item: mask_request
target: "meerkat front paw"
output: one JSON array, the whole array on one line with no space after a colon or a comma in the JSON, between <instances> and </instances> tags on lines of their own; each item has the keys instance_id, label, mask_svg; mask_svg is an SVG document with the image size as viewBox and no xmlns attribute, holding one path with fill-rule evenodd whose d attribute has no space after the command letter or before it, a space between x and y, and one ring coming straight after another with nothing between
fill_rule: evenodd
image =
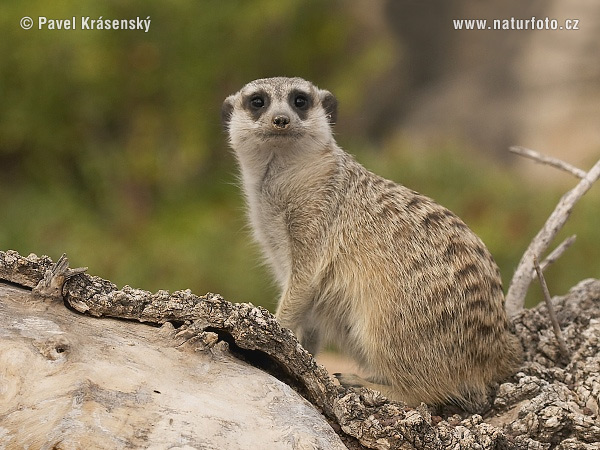
<instances>
[{"instance_id":1,"label":"meerkat front paw","mask_svg":"<svg viewBox=\"0 0 600 450\"><path fill-rule=\"evenodd\" d=\"M355 374L347 373L334 373L335 378L338 380L341 385L345 387L352 388L368 387L373 384Z\"/></svg>"}]
</instances>

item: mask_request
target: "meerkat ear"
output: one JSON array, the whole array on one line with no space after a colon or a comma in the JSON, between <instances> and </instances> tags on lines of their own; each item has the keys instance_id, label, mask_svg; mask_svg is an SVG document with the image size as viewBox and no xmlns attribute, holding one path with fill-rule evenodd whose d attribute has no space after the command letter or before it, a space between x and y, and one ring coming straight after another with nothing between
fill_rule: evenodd
<instances>
[{"instance_id":1,"label":"meerkat ear","mask_svg":"<svg viewBox=\"0 0 600 450\"><path fill-rule=\"evenodd\" d=\"M234 107L234 95L227 97L223 103L221 110L221 120L223 128L227 131Z\"/></svg>"},{"instance_id":2,"label":"meerkat ear","mask_svg":"<svg viewBox=\"0 0 600 450\"><path fill-rule=\"evenodd\" d=\"M328 121L330 125L334 125L337 120L337 100L333 94L326 90L320 90L319 94L322 106L326 112Z\"/></svg>"}]
</instances>

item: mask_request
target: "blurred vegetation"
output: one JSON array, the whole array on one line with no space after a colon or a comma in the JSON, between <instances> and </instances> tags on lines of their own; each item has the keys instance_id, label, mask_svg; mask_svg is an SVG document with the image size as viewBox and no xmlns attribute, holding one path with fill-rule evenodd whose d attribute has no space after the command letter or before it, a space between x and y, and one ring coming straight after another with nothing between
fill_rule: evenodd
<instances>
[{"instance_id":1,"label":"blurred vegetation","mask_svg":"<svg viewBox=\"0 0 600 450\"><path fill-rule=\"evenodd\" d=\"M242 199L236 184L236 167L221 130L219 115L222 100L253 78L278 75L299 75L335 92L341 102L340 121L360 116L365 86L372 86L401 55L399 47L385 32L367 34L356 19L357 10L340 1L187 1L67 1L50 3L39 1L6 1L0 4L0 101L0 248L49 255L55 259L65 251L74 266L89 266L89 272L115 282L151 290L191 288L195 293L218 292L233 301L252 301L272 308L277 294L252 242L245 224ZM479 159L456 143L442 143L437 151L416 152L392 134L383 144L360 138L361 129L338 128L339 142L370 169L431 196L460 215L482 237L500 264L506 284L530 238L535 234L564 190L550 186L533 186L497 161ZM578 234L578 243L547 273L552 293L562 293L583 277L599 276L597 262L600 258L597 225L600 198L597 188L577 206L568 229ZM37 16L60 19L85 16L95 19L151 18L150 31L37 30ZM18 24L22 16L33 16L36 27L23 31Z\"/></svg>"}]
</instances>

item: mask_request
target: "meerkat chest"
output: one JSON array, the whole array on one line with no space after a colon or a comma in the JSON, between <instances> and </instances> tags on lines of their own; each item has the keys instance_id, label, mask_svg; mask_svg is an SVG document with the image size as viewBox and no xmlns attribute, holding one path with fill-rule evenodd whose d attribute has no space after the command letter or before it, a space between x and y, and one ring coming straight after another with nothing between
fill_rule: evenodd
<instances>
[{"instance_id":1,"label":"meerkat chest","mask_svg":"<svg viewBox=\"0 0 600 450\"><path fill-rule=\"evenodd\" d=\"M315 253L323 244L324 225L327 221L325 204L326 200L322 193L305 189L298 189L299 184L295 183L293 187L271 183L248 197L249 207L249 217L255 237L262 249L280 284L284 284L289 277L293 266L298 259L306 260L314 257Z\"/></svg>"},{"instance_id":2,"label":"meerkat chest","mask_svg":"<svg viewBox=\"0 0 600 450\"><path fill-rule=\"evenodd\" d=\"M316 230L316 225L324 220L323 214L329 199L319 186L314 183L300 171L289 171L267 174L263 182L249 197L249 205L251 210L253 225L261 229L263 233L278 241L285 239L297 242L302 240Z\"/></svg>"},{"instance_id":3,"label":"meerkat chest","mask_svg":"<svg viewBox=\"0 0 600 450\"><path fill-rule=\"evenodd\" d=\"M275 273L278 283L282 286L289 273L291 253L288 235L286 231L285 214L281 209L265 201L259 196L248 195L248 217L254 238L259 245L266 260Z\"/></svg>"}]
</instances>

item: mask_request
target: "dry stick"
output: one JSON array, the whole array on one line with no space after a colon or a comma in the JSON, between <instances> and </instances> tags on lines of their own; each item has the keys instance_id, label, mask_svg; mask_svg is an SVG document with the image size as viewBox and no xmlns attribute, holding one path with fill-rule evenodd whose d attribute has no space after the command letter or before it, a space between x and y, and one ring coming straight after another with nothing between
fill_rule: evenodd
<instances>
[{"instance_id":1,"label":"dry stick","mask_svg":"<svg viewBox=\"0 0 600 450\"><path fill-rule=\"evenodd\" d=\"M543 272L549 265L553 263L574 243L576 239L576 235L572 235L566 239L558 246L544 259L540 265ZM534 272L531 276L535 276Z\"/></svg>"},{"instance_id":2,"label":"dry stick","mask_svg":"<svg viewBox=\"0 0 600 450\"><path fill-rule=\"evenodd\" d=\"M586 172L568 163L556 158L543 155L536 151L519 146L513 146L508 149L513 153L529 158L539 163L550 165L556 168L566 171L579 178L582 179L586 176Z\"/></svg>"},{"instance_id":3,"label":"dry stick","mask_svg":"<svg viewBox=\"0 0 600 450\"><path fill-rule=\"evenodd\" d=\"M560 351L563 356L568 356L568 349L565 342L559 325L556 317L554 309L552 304L550 295L542 270L539 265L537 258L534 255L533 262L534 266L541 285L550 318L554 332L555 336L556 336Z\"/></svg>"},{"instance_id":4,"label":"dry stick","mask_svg":"<svg viewBox=\"0 0 600 450\"><path fill-rule=\"evenodd\" d=\"M522 257L511 281L506 297L506 308L508 316L512 317L523 309L526 294L534 275L533 257L540 255L546 251L551 241L566 222L576 202L590 189L594 182L600 178L600 159L573 189L564 194L542 228L531 242Z\"/></svg>"}]
</instances>

